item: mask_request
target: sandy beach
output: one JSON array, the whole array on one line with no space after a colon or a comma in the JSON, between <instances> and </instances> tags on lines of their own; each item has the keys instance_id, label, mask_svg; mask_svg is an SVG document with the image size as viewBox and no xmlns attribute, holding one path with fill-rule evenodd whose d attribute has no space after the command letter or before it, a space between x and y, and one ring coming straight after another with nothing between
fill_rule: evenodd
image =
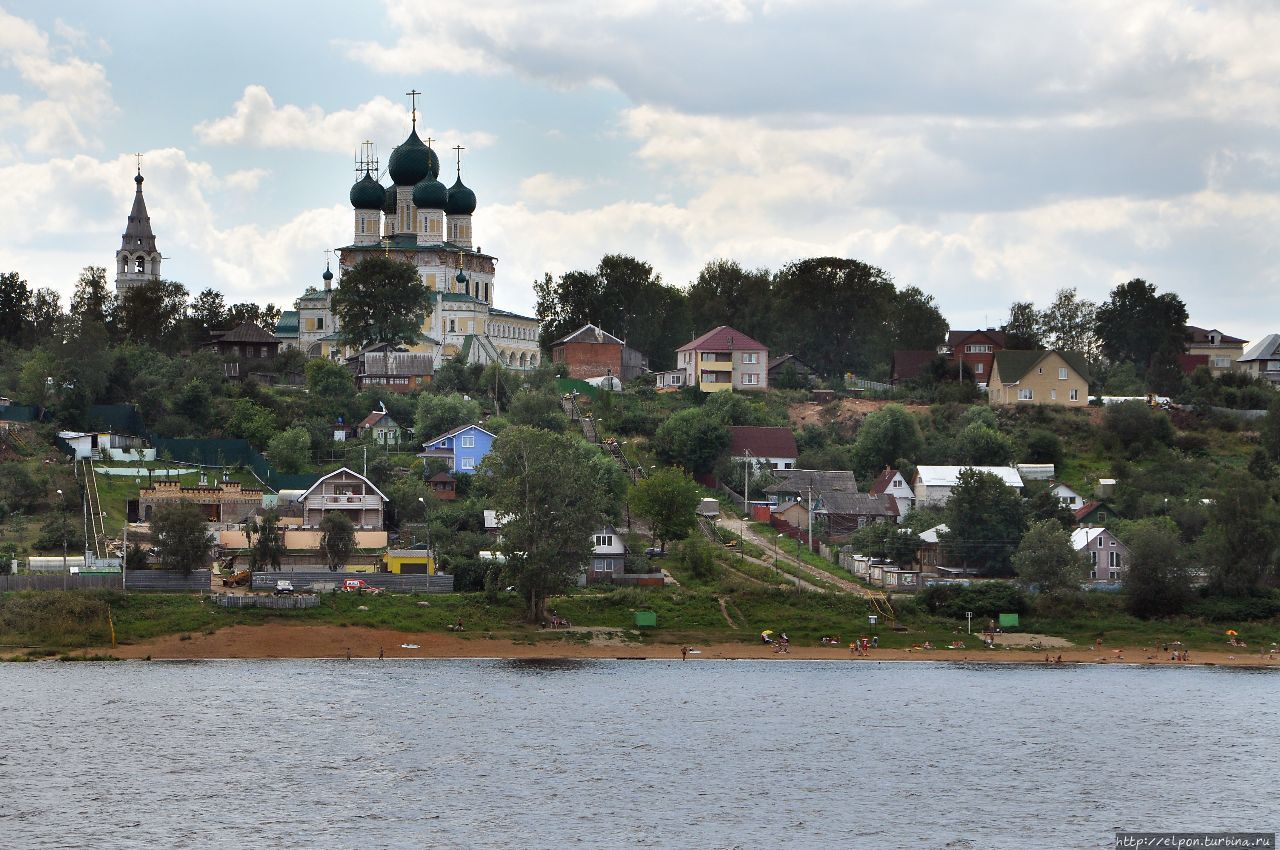
<instances>
[{"instance_id":1,"label":"sandy beach","mask_svg":"<svg viewBox=\"0 0 1280 850\"><path fill-rule=\"evenodd\" d=\"M418 633L368 628L273 623L229 626L211 634L193 633L187 640L176 634L114 648L104 647L89 651L127 659L210 659L343 658L377 658L380 652L387 658L535 658L668 659L681 657L681 645L660 643L636 644L613 637L607 629L583 629L592 632L591 640L576 639L569 633L559 633L560 639L543 639L533 642L484 637L480 634ZM940 661L977 663L1045 663L1046 651L973 648L957 650L873 649L868 657L855 656L845 647L792 645L789 653L775 653L771 647L756 643L722 643L693 646L699 652L689 655L688 661L748 659L787 660L840 660L858 663L881 661ZM1192 651L1190 662L1175 662L1157 648L1106 647L1100 652L1091 647L1052 649L1048 658L1061 657L1063 663L1121 663L1178 666L1206 665L1280 668L1280 657L1261 655L1256 651L1218 652Z\"/></svg>"}]
</instances>

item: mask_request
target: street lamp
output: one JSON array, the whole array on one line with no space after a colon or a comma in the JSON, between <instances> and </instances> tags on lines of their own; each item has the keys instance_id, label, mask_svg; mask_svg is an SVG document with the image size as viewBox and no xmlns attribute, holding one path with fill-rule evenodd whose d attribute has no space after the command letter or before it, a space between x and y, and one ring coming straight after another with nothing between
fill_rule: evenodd
<instances>
[{"instance_id":1,"label":"street lamp","mask_svg":"<svg viewBox=\"0 0 1280 850\"><path fill-rule=\"evenodd\" d=\"M780 571L777 565L780 555L780 545L778 542L784 535L779 533L775 538L775 560L774 567L775 571Z\"/></svg>"}]
</instances>

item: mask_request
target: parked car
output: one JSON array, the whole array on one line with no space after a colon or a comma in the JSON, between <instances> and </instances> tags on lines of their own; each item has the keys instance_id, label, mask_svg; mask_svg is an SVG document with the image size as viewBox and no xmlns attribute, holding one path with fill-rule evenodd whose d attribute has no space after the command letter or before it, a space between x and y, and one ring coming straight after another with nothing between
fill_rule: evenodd
<instances>
[{"instance_id":1,"label":"parked car","mask_svg":"<svg viewBox=\"0 0 1280 850\"><path fill-rule=\"evenodd\" d=\"M283 595L290 595L294 593L294 588L290 580L277 580L273 593L278 596Z\"/></svg>"},{"instance_id":2,"label":"parked car","mask_svg":"<svg viewBox=\"0 0 1280 850\"><path fill-rule=\"evenodd\" d=\"M647 547L644 552L645 555L650 558L655 558L664 557L665 553L661 548L655 547Z\"/></svg>"},{"instance_id":3,"label":"parked car","mask_svg":"<svg viewBox=\"0 0 1280 850\"><path fill-rule=\"evenodd\" d=\"M340 586L340 590L347 592L361 592L378 593L381 589L370 585L363 579L345 579Z\"/></svg>"}]
</instances>

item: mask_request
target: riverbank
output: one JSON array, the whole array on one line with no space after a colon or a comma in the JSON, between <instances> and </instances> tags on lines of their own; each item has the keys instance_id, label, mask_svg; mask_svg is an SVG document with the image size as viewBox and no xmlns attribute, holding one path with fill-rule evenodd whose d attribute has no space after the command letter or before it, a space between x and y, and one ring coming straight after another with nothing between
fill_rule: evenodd
<instances>
[{"instance_id":1,"label":"riverbank","mask_svg":"<svg viewBox=\"0 0 1280 850\"><path fill-rule=\"evenodd\" d=\"M591 628L542 633L537 639L489 637L476 633L413 632L379 628L277 623L257 625L233 625L207 633L163 636L127 645L86 649L89 655L109 655L123 659L184 660L295 658L378 658L419 658L680 659L681 645L627 641L623 630ZM1049 650L972 648L963 650L875 649L865 658L852 655L847 647L793 645L787 654L774 653L771 647L755 643L722 642L696 645L688 660L760 660L931 661L974 663L1041 663L1061 656L1063 664L1122 663L1167 666L1280 667L1280 656L1229 652L1192 651L1190 662L1174 662L1157 648L1126 647L1082 648L1071 647Z\"/></svg>"}]
</instances>

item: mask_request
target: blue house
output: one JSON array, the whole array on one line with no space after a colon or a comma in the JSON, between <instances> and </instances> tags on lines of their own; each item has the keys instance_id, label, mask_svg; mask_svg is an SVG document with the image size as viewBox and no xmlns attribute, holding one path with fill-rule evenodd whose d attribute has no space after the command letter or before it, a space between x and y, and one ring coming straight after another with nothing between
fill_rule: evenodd
<instances>
[{"instance_id":1,"label":"blue house","mask_svg":"<svg viewBox=\"0 0 1280 850\"><path fill-rule=\"evenodd\" d=\"M455 474L472 474L492 447L495 436L478 425L465 425L434 438L423 444L424 451L418 456L426 458L436 458L445 460L449 463L451 472Z\"/></svg>"}]
</instances>

